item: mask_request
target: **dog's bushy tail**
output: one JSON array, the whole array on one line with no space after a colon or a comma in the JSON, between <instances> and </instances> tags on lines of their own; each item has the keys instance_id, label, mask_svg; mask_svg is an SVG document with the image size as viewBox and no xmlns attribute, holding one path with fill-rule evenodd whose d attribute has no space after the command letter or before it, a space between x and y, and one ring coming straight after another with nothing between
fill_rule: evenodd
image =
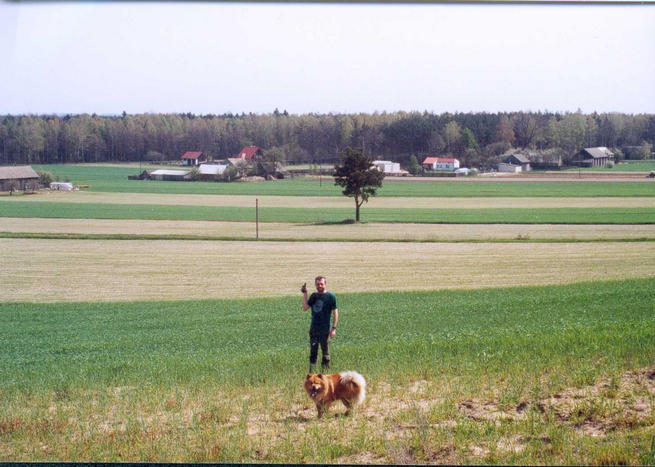
<instances>
[{"instance_id":1,"label":"dog's bushy tail","mask_svg":"<svg viewBox=\"0 0 655 467\"><path fill-rule=\"evenodd\" d=\"M360 390L357 399L353 402L356 404L360 404L364 401L366 392L366 381L362 375L354 371L347 371L340 373L341 378L344 383L350 383L359 386Z\"/></svg>"}]
</instances>

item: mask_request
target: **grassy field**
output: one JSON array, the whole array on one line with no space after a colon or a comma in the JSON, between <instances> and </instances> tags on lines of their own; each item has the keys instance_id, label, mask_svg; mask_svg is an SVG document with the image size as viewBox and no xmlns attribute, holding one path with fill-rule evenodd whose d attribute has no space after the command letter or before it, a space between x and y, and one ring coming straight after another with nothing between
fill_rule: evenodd
<instances>
[{"instance_id":1,"label":"grassy field","mask_svg":"<svg viewBox=\"0 0 655 467\"><path fill-rule=\"evenodd\" d=\"M90 192L0 196L0 461L303 463L655 465L655 184L650 182L564 181L518 183L495 180L390 181L362 212L364 224L341 223L354 216L353 201L342 196L329 177L261 183L207 183L128 181L138 166L68 165L43 167L78 184L90 184ZM358 370L368 379L368 399L353 417L334 416L343 409L333 406L330 417L319 421L301 386L307 367L308 316L300 311L299 285L320 273L327 275L330 289L337 293L342 320L332 348L333 370ZM255 242L254 197L260 198L260 240Z\"/></svg>"},{"instance_id":2,"label":"grassy field","mask_svg":"<svg viewBox=\"0 0 655 467\"><path fill-rule=\"evenodd\" d=\"M514 243L318 242L275 242L201 241L0 239L0 271L0 286L5 301L85 301L162 300L282 296L294 293L302 283L323 272L330 280L330 287L343 292L457 288L503 287L509 285L540 285L655 276L655 242L549 243Z\"/></svg>"},{"instance_id":3,"label":"grassy field","mask_svg":"<svg viewBox=\"0 0 655 467\"><path fill-rule=\"evenodd\" d=\"M622 163L615 164L612 168L601 167L587 168L581 168L580 171L593 172L646 172L655 171L655 161L651 160L646 160L642 161L629 161ZM579 169L571 169L571 171L576 171Z\"/></svg>"},{"instance_id":4,"label":"grassy field","mask_svg":"<svg viewBox=\"0 0 655 467\"><path fill-rule=\"evenodd\" d=\"M479 209L375 208L363 208L361 221L394 223L452 223L493 224L497 223L526 224L655 224L655 208L509 208ZM256 207L213 206L147 205L131 204L40 202L10 200L0 202L0 217L61 218L114 219L252 221L256 218ZM289 208L268 207L259 209L259 222L337 223L354 217L354 208Z\"/></svg>"},{"instance_id":5,"label":"grassy field","mask_svg":"<svg viewBox=\"0 0 655 467\"><path fill-rule=\"evenodd\" d=\"M77 191L69 192L48 191L44 190L34 194L17 193L11 196L1 196L0 201L7 202L94 203L101 204L127 204L187 206L238 207L253 208L258 201L260 208L283 207L320 209L333 208L354 209L354 199L343 196L337 197L234 195L128 193ZM614 208L655 207L655 197L521 197L466 197L462 198L416 197L373 197L364 205L363 209L375 208L442 209L473 209L518 208L536 209L547 208Z\"/></svg>"},{"instance_id":6,"label":"grassy field","mask_svg":"<svg viewBox=\"0 0 655 467\"><path fill-rule=\"evenodd\" d=\"M34 168L49 171L63 180L68 179L78 185L90 185L89 190L103 192L240 195L297 196L342 196L339 187L334 186L332 177L326 177L320 182L316 179L297 178L273 182L249 183L177 182L166 182L135 180L127 180L128 175L136 174L138 169L128 167L76 165L35 165ZM655 196L655 184L643 181L614 183L598 182L541 182L517 183L479 179L472 182L438 180L425 183L414 183L402 181L388 181L379 191L379 196L402 197L608 197L623 196L634 197L645 196L650 197Z\"/></svg>"},{"instance_id":7,"label":"grassy field","mask_svg":"<svg viewBox=\"0 0 655 467\"><path fill-rule=\"evenodd\" d=\"M302 241L337 241L468 242L557 242L648 241L655 240L655 224L624 225L554 224L547 225L533 224L422 224L379 223L335 224L261 223L258 230L259 240ZM3 218L0 237L32 237L72 238L119 239L160 239L255 240L258 226L253 222L180 221L86 219L30 218Z\"/></svg>"},{"instance_id":8,"label":"grassy field","mask_svg":"<svg viewBox=\"0 0 655 467\"><path fill-rule=\"evenodd\" d=\"M299 296L262 299L168 302L0 304L0 332L3 337L0 390L0 459L22 461L115 461L240 462L518 464L653 464L653 386L650 369L655 355L655 279L558 286L467 291L391 292L338 294L343 320L332 350L334 370L357 369L368 378L368 399L353 417L331 417L320 422L300 385L305 374L307 317L299 311Z\"/></svg>"}]
</instances>

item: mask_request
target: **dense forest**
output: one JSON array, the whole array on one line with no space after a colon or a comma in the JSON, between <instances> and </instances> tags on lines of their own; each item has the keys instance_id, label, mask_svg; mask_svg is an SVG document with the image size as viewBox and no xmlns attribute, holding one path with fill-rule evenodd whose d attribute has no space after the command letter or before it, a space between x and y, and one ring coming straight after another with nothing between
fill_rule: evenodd
<instances>
[{"instance_id":1,"label":"dense forest","mask_svg":"<svg viewBox=\"0 0 655 467\"><path fill-rule=\"evenodd\" d=\"M529 112L493 113L448 113L410 112L342 114L312 114L294 115L276 110L271 114L209 115L179 114L143 114L114 116L82 115L42 115L0 116L0 165L116 161L153 161L176 160L186 151L204 151L210 158L221 159L235 155L245 145L258 145L274 160L289 163L333 163L346 147L358 148L366 154L407 164L413 154L419 161L426 155L452 156L459 158L463 166L488 168L514 147L559 156L564 162L571 161L582 147L605 146L614 150L619 158L650 158L655 140L655 115L608 113L601 114Z\"/></svg>"}]
</instances>

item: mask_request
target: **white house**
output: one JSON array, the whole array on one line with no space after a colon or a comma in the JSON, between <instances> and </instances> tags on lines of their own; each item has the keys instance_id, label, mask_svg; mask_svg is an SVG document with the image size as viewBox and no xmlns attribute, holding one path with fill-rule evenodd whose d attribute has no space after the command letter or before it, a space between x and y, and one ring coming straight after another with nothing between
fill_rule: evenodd
<instances>
[{"instance_id":1,"label":"white house","mask_svg":"<svg viewBox=\"0 0 655 467\"><path fill-rule=\"evenodd\" d=\"M390 161L378 160L374 160L372 164L376 168L380 171L386 174L400 173L401 171L399 163L394 162Z\"/></svg>"},{"instance_id":2,"label":"white house","mask_svg":"<svg viewBox=\"0 0 655 467\"><path fill-rule=\"evenodd\" d=\"M205 154L201 152L188 151L181 156L182 165L187 166L197 166L207 160L207 158Z\"/></svg>"},{"instance_id":3,"label":"white house","mask_svg":"<svg viewBox=\"0 0 655 467\"><path fill-rule=\"evenodd\" d=\"M438 157L428 157L423 161L422 165L425 170L454 171L460 167L460 163L456 158Z\"/></svg>"}]
</instances>

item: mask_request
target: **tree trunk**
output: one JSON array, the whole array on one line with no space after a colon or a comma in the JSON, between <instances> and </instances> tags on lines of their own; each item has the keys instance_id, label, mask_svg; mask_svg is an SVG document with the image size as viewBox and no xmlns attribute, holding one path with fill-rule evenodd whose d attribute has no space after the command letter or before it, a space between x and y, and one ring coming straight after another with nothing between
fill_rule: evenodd
<instances>
[{"instance_id":1,"label":"tree trunk","mask_svg":"<svg viewBox=\"0 0 655 467\"><path fill-rule=\"evenodd\" d=\"M361 204L359 201L358 196L355 196L356 212L356 217L355 221L358 222L360 221L360 208Z\"/></svg>"}]
</instances>

